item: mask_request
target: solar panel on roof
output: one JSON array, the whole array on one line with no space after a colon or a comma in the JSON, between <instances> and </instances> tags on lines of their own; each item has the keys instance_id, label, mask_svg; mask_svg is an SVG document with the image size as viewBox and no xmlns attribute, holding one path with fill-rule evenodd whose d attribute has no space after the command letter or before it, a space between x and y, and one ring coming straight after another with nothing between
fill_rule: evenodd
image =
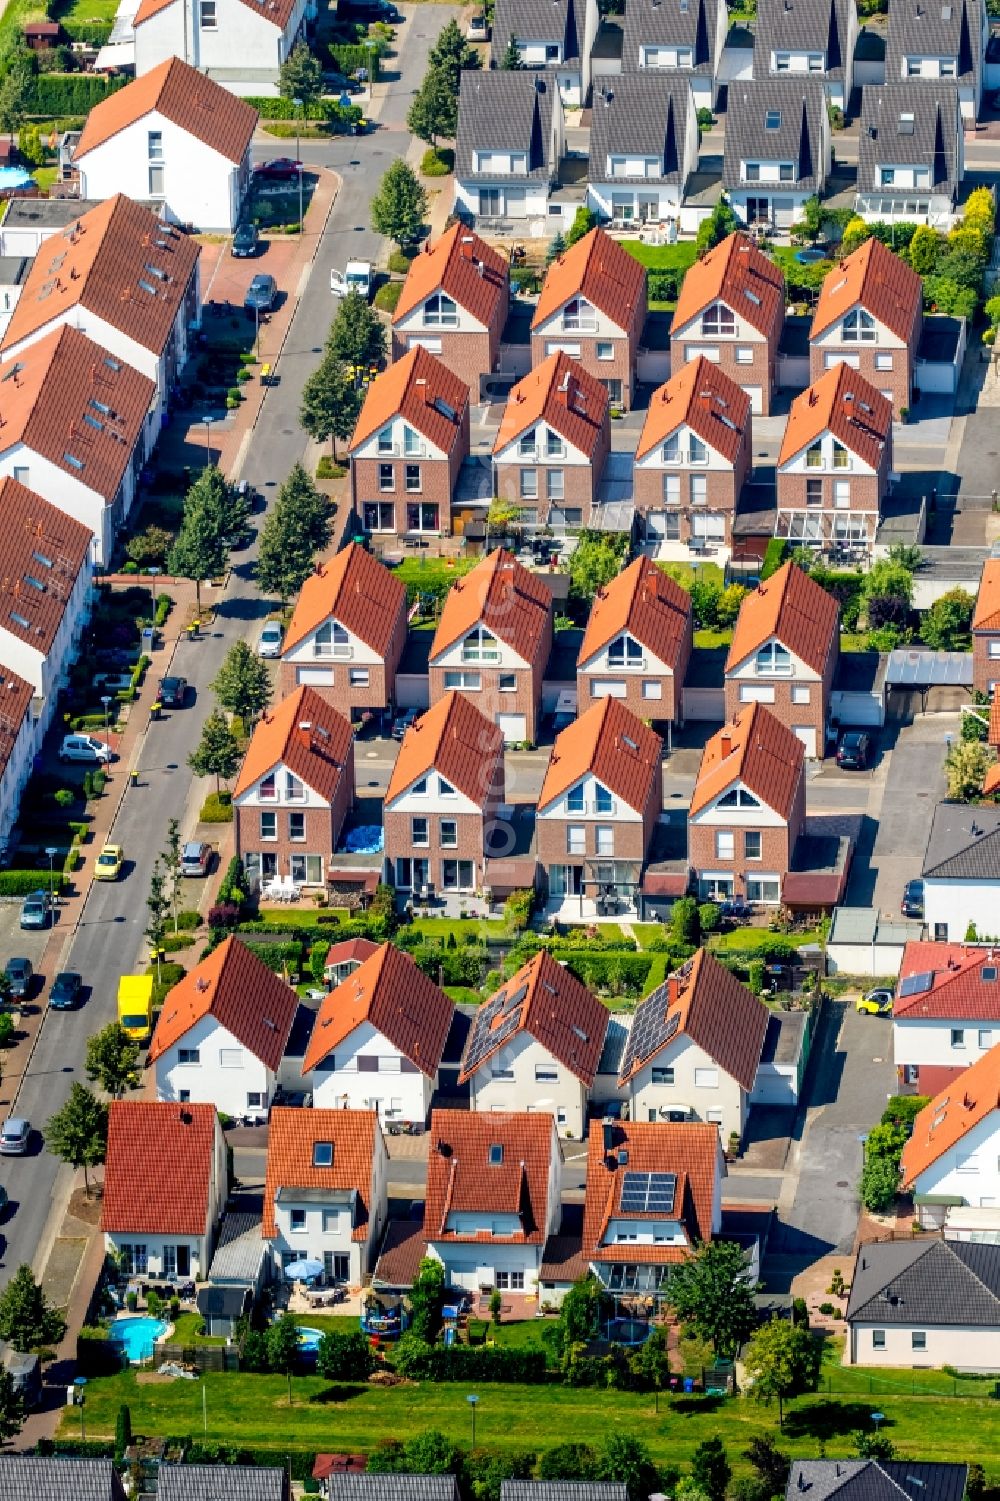
<instances>
[{"instance_id":1,"label":"solar panel on roof","mask_svg":"<svg viewBox=\"0 0 1000 1501\"><path fill-rule=\"evenodd\" d=\"M934 976L933 972L922 972L907 977L900 982L899 993L900 997L905 997L917 995L924 993L930 989L933 983Z\"/></svg>"},{"instance_id":2,"label":"solar panel on roof","mask_svg":"<svg viewBox=\"0 0 1000 1501\"><path fill-rule=\"evenodd\" d=\"M630 1034L626 1053L625 1064L626 1072L636 1060L644 1061L668 1043L676 1033L680 1024L680 1014L676 1011L664 1013L665 998L655 994L637 1011Z\"/></svg>"},{"instance_id":3,"label":"solar panel on roof","mask_svg":"<svg viewBox=\"0 0 1000 1501\"><path fill-rule=\"evenodd\" d=\"M506 1041L516 1030L520 1021L522 1004L528 993L527 984L510 994L504 989L481 1009L477 1016L468 1043L465 1067L469 1070L475 1070L485 1057Z\"/></svg>"},{"instance_id":4,"label":"solar panel on roof","mask_svg":"<svg viewBox=\"0 0 1000 1501\"><path fill-rule=\"evenodd\" d=\"M665 1215L672 1215L676 1193L676 1174L626 1172L623 1177L620 1205L622 1213L659 1213Z\"/></svg>"}]
</instances>

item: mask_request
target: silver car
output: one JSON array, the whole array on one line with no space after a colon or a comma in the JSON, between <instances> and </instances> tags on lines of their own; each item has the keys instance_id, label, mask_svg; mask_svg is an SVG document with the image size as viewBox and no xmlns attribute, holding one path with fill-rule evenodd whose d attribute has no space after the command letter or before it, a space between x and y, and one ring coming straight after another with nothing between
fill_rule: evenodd
<instances>
[{"instance_id":1,"label":"silver car","mask_svg":"<svg viewBox=\"0 0 1000 1501\"><path fill-rule=\"evenodd\" d=\"M26 1118L9 1117L0 1129L0 1155L23 1155L27 1154L31 1131L31 1124Z\"/></svg>"},{"instance_id":2,"label":"silver car","mask_svg":"<svg viewBox=\"0 0 1000 1501\"><path fill-rule=\"evenodd\" d=\"M259 640L258 651L259 656L263 658L276 658L280 656L283 637L283 629L279 620L268 620L265 624Z\"/></svg>"}]
</instances>

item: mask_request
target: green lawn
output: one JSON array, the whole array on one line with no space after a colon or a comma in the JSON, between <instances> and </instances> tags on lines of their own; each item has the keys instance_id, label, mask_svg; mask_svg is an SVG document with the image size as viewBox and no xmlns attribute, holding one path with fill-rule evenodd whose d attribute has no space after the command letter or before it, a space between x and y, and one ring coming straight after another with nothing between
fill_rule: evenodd
<instances>
[{"instance_id":1,"label":"green lawn","mask_svg":"<svg viewBox=\"0 0 1000 1501\"><path fill-rule=\"evenodd\" d=\"M655 938L662 936L665 930L664 925L659 923L631 923L630 927L639 944L641 949L646 949Z\"/></svg>"},{"instance_id":2,"label":"green lawn","mask_svg":"<svg viewBox=\"0 0 1000 1501\"><path fill-rule=\"evenodd\" d=\"M484 999L483 992L464 986L452 986L446 985L442 987L445 994L457 1005L466 1005L479 1006Z\"/></svg>"},{"instance_id":3,"label":"green lawn","mask_svg":"<svg viewBox=\"0 0 1000 1501\"><path fill-rule=\"evenodd\" d=\"M79 22L95 20L112 21L116 14L119 0L70 0L66 3L59 3L51 13L60 20L68 20Z\"/></svg>"},{"instance_id":4,"label":"green lawn","mask_svg":"<svg viewBox=\"0 0 1000 1501\"><path fill-rule=\"evenodd\" d=\"M772 933L769 928L741 927L722 933L713 935L710 941L710 946L718 951L741 950L766 947L775 937L785 937ZM797 946L820 942L820 930L810 930L804 933L797 933L787 936Z\"/></svg>"},{"instance_id":5,"label":"green lawn","mask_svg":"<svg viewBox=\"0 0 1000 1501\"><path fill-rule=\"evenodd\" d=\"M204 1320L198 1312L180 1313L173 1321L173 1331L167 1343L174 1344L212 1346L224 1346L227 1340L222 1336L204 1336L199 1332L204 1326Z\"/></svg>"},{"instance_id":6,"label":"green lawn","mask_svg":"<svg viewBox=\"0 0 1000 1501\"><path fill-rule=\"evenodd\" d=\"M470 570L476 560L470 557L466 558L445 559L419 555L405 557L392 571L406 586L409 600L419 593L443 593L454 580Z\"/></svg>"},{"instance_id":7,"label":"green lawn","mask_svg":"<svg viewBox=\"0 0 1000 1501\"><path fill-rule=\"evenodd\" d=\"M840 632L840 651L845 652L862 652L867 650L867 638L864 633Z\"/></svg>"},{"instance_id":8,"label":"green lawn","mask_svg":"<svg viewBox=\"0 0 1000 1501\"><path fill-rule=\"evenodd\" d=\"M733 633L732 628L723 629L699 628L694 631L693 643L695 647L708 650L716 650L729 647L732 642Z\"/></svg>"},{"instance_id":9,"label":"green lawn","mask_svg":"<svg viewBox=\"0 0 1000 1501\"><path fill-rule=\"evenodd\" d=\"M724 573L719 565L709 562L700 563L671 562L656 564L673 579L684 587L689 587L692 581L697 578L706 583L717 584L721 590L724 586Z\"/></svg>"},{"instance_id":10,"label":"green lawn","mask_svg":"<svg viewBox=\"0 0 1000 1501\"><path fill-rule=\"evenodd\" d=\"M695 248L693 242L686 242L662 246L651 245L635 240L622 240L621 244L624 249L648 269L665 270L681 269L686 271L696 259Z\"/></svg>"},{"instance_id":11,"label":"green lawn","mask_svg":"<svg viewBox=\"0 0 1000 1501\"><path fill-rule=\"evenodd\" d=\"M353 915L348 909L320 908L309 902L296 905L286 904L277 909L259 908L259 919L278 929L290 929L303 926L314 926L321 914L336 913L340 921L345 922L352 920ZM336 941L337 923L329 923L331 943ZM251 941L254 935L247 934Z\"/></svg>"},{"instance_id":12,"label":"green lawn","mask_svg":"<svg viewBox=\"0 0 1000 1501\"><path fill-rule=\"evenodd\" d=\"M415 918L406 930L436 942L446 941L453 935L458 946L464 948L468 934L474 932L484 939L488 937L499 939L504 936L504 925L502 921L473 918L462 919L432 918Z\"/></svg>"}]
</instances>

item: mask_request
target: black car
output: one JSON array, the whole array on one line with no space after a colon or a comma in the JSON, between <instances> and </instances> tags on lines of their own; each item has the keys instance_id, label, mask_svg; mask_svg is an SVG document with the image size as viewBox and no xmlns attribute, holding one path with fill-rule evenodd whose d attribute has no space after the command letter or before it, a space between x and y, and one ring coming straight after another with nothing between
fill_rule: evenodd
<instances>
[{"instance_id":1,"label":"black car","mask_svg":"<svg viewBox=\"0 0 1000 1501\"><path fill-rule=\"evenodd\" d=\"M842 735L836 754L836 764L843 769L865 770L870 763L871 749L871 738L867 733L859 731L848 731Z\"/></svg>"},{"instance_id":2,"label":"black car","mask_svg":"<svg viewBox=\"0 0 1000 1501\"><path fill-rule=\"evenodd\" d=\"M248 311L267 312L272 309L277 292L277 287L274 277L265 273L261 273L254 276L245 295L244 306Z\"/></svg>"},{"instance_id":3,"label":"black car","mask_svg":"<svg viewBox=\"0 0 1000 1501\"><path fill-rule=\"evenodd\" d=\"M33 980L33 967L29 959L22 957L13 957L6 962L4 973L10 984L11 994L14 998L24 998L29 995Z\"/></svg>"},{"instance_id":4,"label":"black car","mask_svg":"<svg viewBox=\"0 0 1000 1501\"><path fill-rule=\"evenodd\" d=\"M362 86L356 80L338 72L324 72L322 76L322 86L325 93L329 95L338 94L346 94L350 96L359 95L362 91Z\"/></svg>"},{"instance_id":5,"label":"black car","mask_svg":"<svg viewBox=\"0 0 1000 1501\"><path fill-rule=\"evenodd\" d=\"M163 708L177 709L183 707L186 699L187 687L187 679L177 676L167 676L160 680L158 691L159 702Z\"/></svg>"},{"instance_id":6,"label":"black car","mask_svg":"<svg viewBox=\"0 0 1000 1501\"><path fill-rule=\"evenodd\" d=\"M260 245L260 237L257 227L253 224L245 224L238 227L233 238L231 250L234 257L241 258L250 258L256 255Z\"/></svg>"},{"instance_id":7,"label":"black car","mask_svg":"<svg viewBox=\"0 0 1000 1501\"><path fill-rule=\"evenodd\" d=\"M393 24L401 24L403 17L391 0L341 0L337 14L342 18L355 18L367 21L381 21Z\"/></svg>"},{"instance_id":8,"label":"black car","mask_svg":"<svg viewBox=\"0 0 1000 1501\"><path fill-rule=\"evenodd\" d=\"M904 888L901 903L901 915L912 918L922 919L924 915L924 883L922 879L916 878L907 882Z\"/></svg>"},{"instance_id":9,"label":"black car","mask_svg":"<svg viewBox=\"0 0 1000 1501\"><path fill-rule=\"evenodd\" d=\"M57 973L50 990L49 999L49 1006L54 1009L73 1009L78 1004L82 987L82 980L79 973L70 971Z\"/></svg>"}]
</instances>

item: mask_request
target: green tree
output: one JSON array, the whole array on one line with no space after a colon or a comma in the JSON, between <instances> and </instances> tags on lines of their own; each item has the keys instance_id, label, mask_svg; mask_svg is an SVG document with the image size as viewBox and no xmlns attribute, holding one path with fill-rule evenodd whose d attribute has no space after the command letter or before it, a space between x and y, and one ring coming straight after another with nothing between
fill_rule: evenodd
<instances>
[{"instance_id":1,"label":"green tree","mask_svg":"<svg viewBox=\"0 0 1000 1501\"><path fill-rule=\"evenodd\" d=\"M696 949L701 943L701 925L699 905L695 897L682 897L675 902L671 914L671 925L672 935L679 944Z\"/></svg>"},{"instance_id":2,"label":"green tree","mask_svg":"<svg viewBox=\"0 0 1000 1501\"><path fill-rule=\"evenodd\" d=\"M316 1364L317 1372L326 1379L335 1381L356 1382L365 1382L375 1367L375 1357L368 1339L359 1329L346 1333L331 1331L325 1332L318 1343Z\"/></svg>"},{"instance_id":3,"label":"green tree","mask_svg":"<svg viewBox=\"0 0 1000 1501\"><path fill-rule=\"evenodd\" d=\"M867 601L877 598L893 598L904 601L908 609L912 601L913 587L913 572L901 563L894 562L889 559L880 559L874 563L864 578L862 585L862 597Z\"/></svg>"},{"instance_id":4,"label":"green tree","mask_svg":"<svg viewBox=\"0 0 1000 1501\"><path fill-rule=\"evenodd\" d=\"M396 243L400 248L415 243L423 230L428 208L426 195L409 164L398 158L388 168L370 205L370 221L373 229Z\"/></svg>"},{"instance_id":5,"label":"green tree","mask_svg":"<svg viewBox=\"0 0 1000 1501\"><path fill-rule=\"evenodd\" d=\"M883 1213L889 1210L894 1203L899 1187L899 1161L886 1156L866 1151L859 1186L859 1195L865 1208L873 1213Z\"/></svg>"},{"instance_id":6,"label":"green tree","mask_svg":"<svg viewBox=\"0 0 1000 1501\"><path fill-rule=\"evenodd\" d=\"M115 1447L115 1461L120 1464L132 1442L132 1432L130 1408L127 1404L122 1404L119 1408L116 1420Z\"/></svg>"},{"instance_id":7,"label":"green tree","mask_svg":"<svg viewBox=\"0 0 1000 1501\"><path fill-rule=\"evenodd\" d=\"M576 211L573 222L566 234L565 239L567 248L571 247L586 236L597 224L597 216L587 205L581 205Z\"/></svg>"},{"instance_id":8,"label":"green tree","mask_svg":"<svg viewBox=\"0 0 1000 1501\"><path fill-rule=\"evenodd\" d=\"M938 598L923 617L920 634L925 643L933 649L947 651L968 651L971 645L971 623L975 607L975 598L963 588L954 588Z\"/></svg>"},{"instance_id":9,"label":"green tree","mask_svg":"<svg viewBox=\"0 0 1000 1501\"><path fill-rule=\"evenodd\" d=\"M140 567L161 566L165 561L173 541L172 534L162 527L151 525L129 539L125 545L125 552L128 559Z\"/></svg>"},{"instance_id":10,"label":"green tree","mask_svg":"<svg viewBox=\"0 0 1000 1501\"><path fill-rule=\"evenodd\" d=\"M621 1431L612 1431L605 1440L597 1465L597 1479L607 1482L623 1483L627 1486L629 1501L646 1501L650 1494L659 1489L660 1476L652 1461L647 1447L640 1439Z\"/></svg>"},{"instance_id":11,"label":"green tree","mask_svg":"<svg viewBox=\"0 0 1000 1501\"><path fill-rule=\"evenodd\" d=\"M586 1443L569 1441L543 1451L539 1464L539 1479L546 1481L560 1481L583 1482L591 1480L595 1477L599 1458L592 1446Z\"/></svg>"},{"instance_id":12,"label":"green tree","mask_svg":"<svg viewBox=\"0 0 1000 1501\"><path fill-rule=\"evenodd\" d=\"M301 1359L301 1347L298 1326L292 1314L285 1312L268 1329L265 1334L268 1364L273 1372L286 1374L289 1406L292 1406L292 1375L298 1367Z\"/></svg>"},{"instance_id":13,"label":"green tree","mask_svg":"<svg viewBox=\"0 0 1000 1501\"><path fill-rule=\"evenodd\" d=\"M32 55L27 48L18 46L4 57L3 66L0 70L0 130L8 132L13 146L14 136L26 116L29 94L32 87L35 63Z\"/></svg>"},{"instance_id":14,"label":"green tree","mask_svg":"<svg viewBox=\"0 0 1000 1501\"><path fill-rule=\"evenodd\" d=\"M743 601L749 591L741 585L734 582L721 591L716 607L716 615L719 626L725 628L734 625L739 613Z\"/></svg>"},{"instance_id":15,"label":"green tree","mask_svg":"<svg viewBox=\"0 0 1000 1501\"><path fill-rule=\"evenodd\" d=\"M752 1466L758 1487L758 1501L771 1501L775 1497L784 1497L790 1470L790 1456L779 1450L770 1434L764 1434L751 1440L742 1455Z\"/></svg>"},{"instance_id":16,"label":"green tree","mask_svg":"<svg viewBox=\"0 0 1000 1501\"><path fill-rule=\"evenodd\" d=\"M162 977L161 949L166 932L167 915L170 909L170 902L159 856L156 856L152 870L150 880L150 890L146 900L148 919L145 935L149 942L156 965L158 982Z\"/></svg>"},{"instance_id":17,"label":"green tree","mask_svg":"<svg viewBox=\"0 0 1000 1501\"><path fill-rule=\"evenodd\" d=\"M779 1410L779 1427L783 1426L783 1401L815 1387L819 1370L819 1348L807 1331L783 1318L775 1317L756 1330L749 1340L743 1355L744 1368L751 1382L750 1394L754 1399L767 1405L777 1398Z\"/></svg>"},{"instance_id":18,"label":"green tree","mask_svg":"<svg viewBox=\"0 0 1000 1501\"><path fill-rule=\"evenodd\" d=\"M561 231L557 231L547 246L545 257L545 262L546 266L550 265L564 254L567 247L565 238Z\"/></svg>"},{"instance_id":19,"label":"green tree","mask_svg":"<svg viewBox=\"0 0 1000 1501\"><path fill-rule=\"evenodd\" d=\"M564 1353L574 1345L587 1342L598 1335L601 1303L603 1294L599 1283L595 1277L589 1276L574 1284L566 1294L561 1306L558 1324L560 1345Z\"/></svg>"},{"instance_id":20,"label":"green tree","mask_svg":"<svg viewBox=\"0 0 1000 1501\"><path fill-rule=\"evenodd\" d=\"M723 1442L717 1435L701 1442L696 1448L692 1457L692 1480L711 1501L725 1501L727 1489L732 1476L732 1471Z\"/></svg>"},{"instance_id":21,"label":"green tree","mask_svg":"<svg viewBox=\"0 0 1000 1501\"><path fill-rule=\"evenodd\" d=\"M62 1314L48 1303L29 1266L23 1263L0 1295L0 1338L9 1342L15 1350L25 1352L58 1345L65 1333L66 1325Z\"/></svg>"},{"instance_id":22,"label":"green tree","mask_svg":"<svg viewBox=\"0 0 1000 1501\"><path fill-rule=\"evenodd\" d=\"M201 611L200 590L201 583L218 576L225 570L228 554L226 543L219 526L217 510L208 487L201 487L196 483L189 491L185 499L182 523L168 558L167 566L171 574L194 581L196 588L196 608Z\"/></svg>"},{"instance_id":23,"label":"green tree","mask_svg":"<svg viewBox=\"0 0 1000 1501\"><path fill-rule=\"evenodd\" d=\"M841 242L841 252L843 256L849 256L867 240L873 236L873 230L861 217L855 217L849 221L844 230Z\"/></svg>"},{"instance_id":24,"label":"green tree","mask_svg":"<svg viewBox=\"0 0 1000 1501\"><path fill-rule=\"evenodd\" d=\"M459 1472L462 1464L462 1451L441 1432L436 1430L427 1430L411 1438L405 1445L406 1472L417 1474L454 1474Z\"/></svg>"},{"instance_id":25,"label":"green tree","mask_svg":"<svg viewBox=\"0 0 1000 1501\"><path fill-rule=\"evenodd\" d=\"M317 442L331 441L332 457L337 458L336 439L347 440L352 435L361 409L361 396L352 376L336 356L327 352L317 368L307 379L303 387L299 418L302 427Z\"/></svg>"},{"instance_id":26,"label":"green tree","mask_svg":"<svg viewBox=\"0 0 1000 1501\"><path fill-rule=\"evenodd\" d=\"M104 1162L107 1148L108 1120L109 1105L79 1083L74 1081L68 1098L60 1110L50 1117L44 1129L45 1142L49 1150L62 1161L76 1169L83 1168L85 1177L85 1194L90 1197L89 1168Z\"/></svg>"},{"instance_id":27,"label":"green tree","mask_svg":"<svg viewBox=\"0 0 1000 1501\"><path fill-rule=\"evenodd\" d=\"M140 1086L139 1061L139 1046L118 1022L112 1022L87 1041L85 1065L87 1076L92 1082L96 1082L112 1098L120 1098L128 1090L135 1090Z\"/></svg>"},{"instance_id":28,"label":"green tree","mask_svg":"<svg viewBox=\"0 0 1000 1501\"><path fill-rule=\"evenodd\" d=\"M896 1458L896 1449L888 1434L878 1431L869 1432L860 1430L852 1433L851 1440L856 1457L860 1459L873 1460L884 1463Z\"/></svg>"},{"instance_id":29,"label":"green tree","mask_svg":"<svg viewBox=\"0 0 1000 1501\"><path fill-rule=\"evenodd\" d=\"M287 507L294 523L301 532L313 553L327 546L330 532L330 511L329 502L318 490L301 463L296 462L278 493L276 503Z\"/></svg>"},{"instance_id":30,"label":"green tree","mask_svg":"<svg viewBox=\"0 0 1000 1501\"><path fill-rule=\"evenodd\" d=\"M12 1374L5 1369L0 1369L0 1446L4 1446L20 1432L25 1416L23 1398L16 1388Z\"/></svg>"},{"instance_id":31,"label":"green tree","mask_svg":"<svg viewBox=\"0 0 1000 1501\"><path fill-rule=\"evenodd\" d=\"M441 1263L433 1258L424 1257L420 1262L417 1275L410 1293L410 1305L411 1313L410 1332L414 1337L429 1344L434 1342L441 1328L445 1291L444 1269Z\"/></svg>"},{"instance_id":32,"label":"green tree","mask_svg":"<svg viewBox=\"0 0 1000 1501\"><path fill-rule=\"evenodd\" d=\"M330 521L329 505L316 489L301 465L296 463L281 490L261 532L258 553L257 575L258 585L263 592L278 595L283 606L300 588L312 570L315 554L328 542Z\"/></svg>"},{"instance_id":33,"label":"green tree","mask_svg":"<svg viewBox=\"0 0 1000 1501\"><path fill-rule=\"evenodd\" d=\"M580 533L577 547L569 558L570 596L576 599L592 601L598 590L607 584L622 571L627 540L624 534L585 530Z\"/></svg>"},{"instance_id":34,"label":"green tree","mask_svg":"<svg viewBox=\"0 0 1000 1501\"><path fill-rule=\"evenodd\" d=\"M173 921L175 935L178 930L178 918L179 906L182 890L182 849L179 820L172 818L168 823L167 846L161 857L165 872L165 885L169 908Z\"/></svg>"},{"instance_id":35,"label":"green tree","mask_svg":"<svg viewBox=\"0 0 1000 1501\"><path fill-rule=\"evenodd\" d=\"M695 1254L675 1268L670 1280L669 1297L680 1323L692 1327L700 1338L711 1341L717 1355L727 1357L734 1355L756 1325L755 1295L757 1288L746 1276L746 1266L742 1250L735 1241L701 1242Z\"/></svg>"},{"instance_id":36,"label":"green tree","mask_svg":"<svg viewBox=\"0 0 1000 1501\"><path fill-rule=\"evenodd\" d=\"M508 1450L501 1452L479 1449L465 1458L462 1470L472 1501L500 1501L502 1486L507 1480L531 1480L535 1463L536 1455L528 1451Z\"/></svg>"},{"instance_id":37,"label":"green tree","mask_svg":"<svg viewBox=\"0 0 1000 1501\"><path fill-rule=\"evenodd\" d=\"M918 225L908 248L908 256L911 266L921 277L935 272L942 246L942 239L938 232L929 225Z\"/></svg>"},{"instance_id":38,"label":"green tree","mask_svg":"<svg viewBox=\"0 0 1000 1501\"><path fill-rule=\"evenodd\" d=\"M987 745L977 742L960 740L952 743L945 758L945 768L948 796L951 800L967 802L981 795L986 774L994 762L993 753Z\"/></svg>"},{"instance_id":39,"label":"green tree","mask_svg":"<svg viewBox=\"0 0 1000 1501\"><path fill-rule=\"evenodd\" d=\"M442 30L434 46L428 54L428 66L441 72L447 79L457 97L460 84L460 76L463 71L478 70L482 68L482 59L476 48L465 39L456 21L452 18Z\"/></svg>"},{"instance_id":40,"label":"green tree","mask_svg":"<svg viewBox=\"0 0 1000 1501\"><path fill-rule=\"evenodd\" d=\"M523 64L516 37L512 33L500 60L500 69L506 71L518 71L523 70Z\"/></svg>"},{"instance_id":41,"label":"green tree","mask_svg":"<svg viewBox=\"0 0 1000 1501\"><path fill-rule=\"evenodd\" d=\"M720 200L714 207L711 213L699 226L696 236L695 246L697 258L701 259L707 252L739 228L735 215L729 204Z\"/></svg>"},{"instance_id":42,"label":"green tree","mask_svg":"<svg viewBox=\"0 0 1000 1501\"><path fill-rule=\"evenodd\" d=\"M322 95L322 67L319 59L314 56L305 42L299 42L293 48L288 57L279 69L279 93L282 98L288 100L300 99L305 110Z\"/></svg>"},{"instance_id":43,"label":"green tree","mask_svg":"<svg viewBox=\"0 0 1000 1501\"><path fill-rule=\"evenodd\" d=\"M222 779L230 780L237 773L241 759L239 745L223 713L217 709L211 712L206 719L198 746L188 759L188 764L197 776L214 776L216 780L216 791L220 792Z\"/></svg>"},{"instance_id":44,"label":"green tree","mask_svg":"<svg viewBox=\"0 0 1000 1501\"><path fill-rule=\"evenodd\" d=\"M439 138L453 140L457 129L458 96L448 76L441 70L431 67L413 97L407 116L407 125L414 135L436 148Z\"/></svg>"},{"instance_id":45,"label":"green tree","mask_svg":"<svg viewBox=\"0 0 1000 1501\"><path fill-rule=\"evenodd\" d=\"M222 708L239 717L248 725L252 725L264 712L270 703L272 695L271 678L265 662L256 655L243 640L237 640L230 648L218 673L211 686Z\"/></svg>"},{"instance_id":46,"label":"green tree","mask_svg":"<svg viewBox=\"0 0 1000 1501\"><path fill-rule=\"evenodd\" d=\"M381 363L387 355L387 341L385 327L378 315L359 291L352 290L341 299L327 338L326 349L346 366L363 368Z\"/></svg>"}]
</instances>

